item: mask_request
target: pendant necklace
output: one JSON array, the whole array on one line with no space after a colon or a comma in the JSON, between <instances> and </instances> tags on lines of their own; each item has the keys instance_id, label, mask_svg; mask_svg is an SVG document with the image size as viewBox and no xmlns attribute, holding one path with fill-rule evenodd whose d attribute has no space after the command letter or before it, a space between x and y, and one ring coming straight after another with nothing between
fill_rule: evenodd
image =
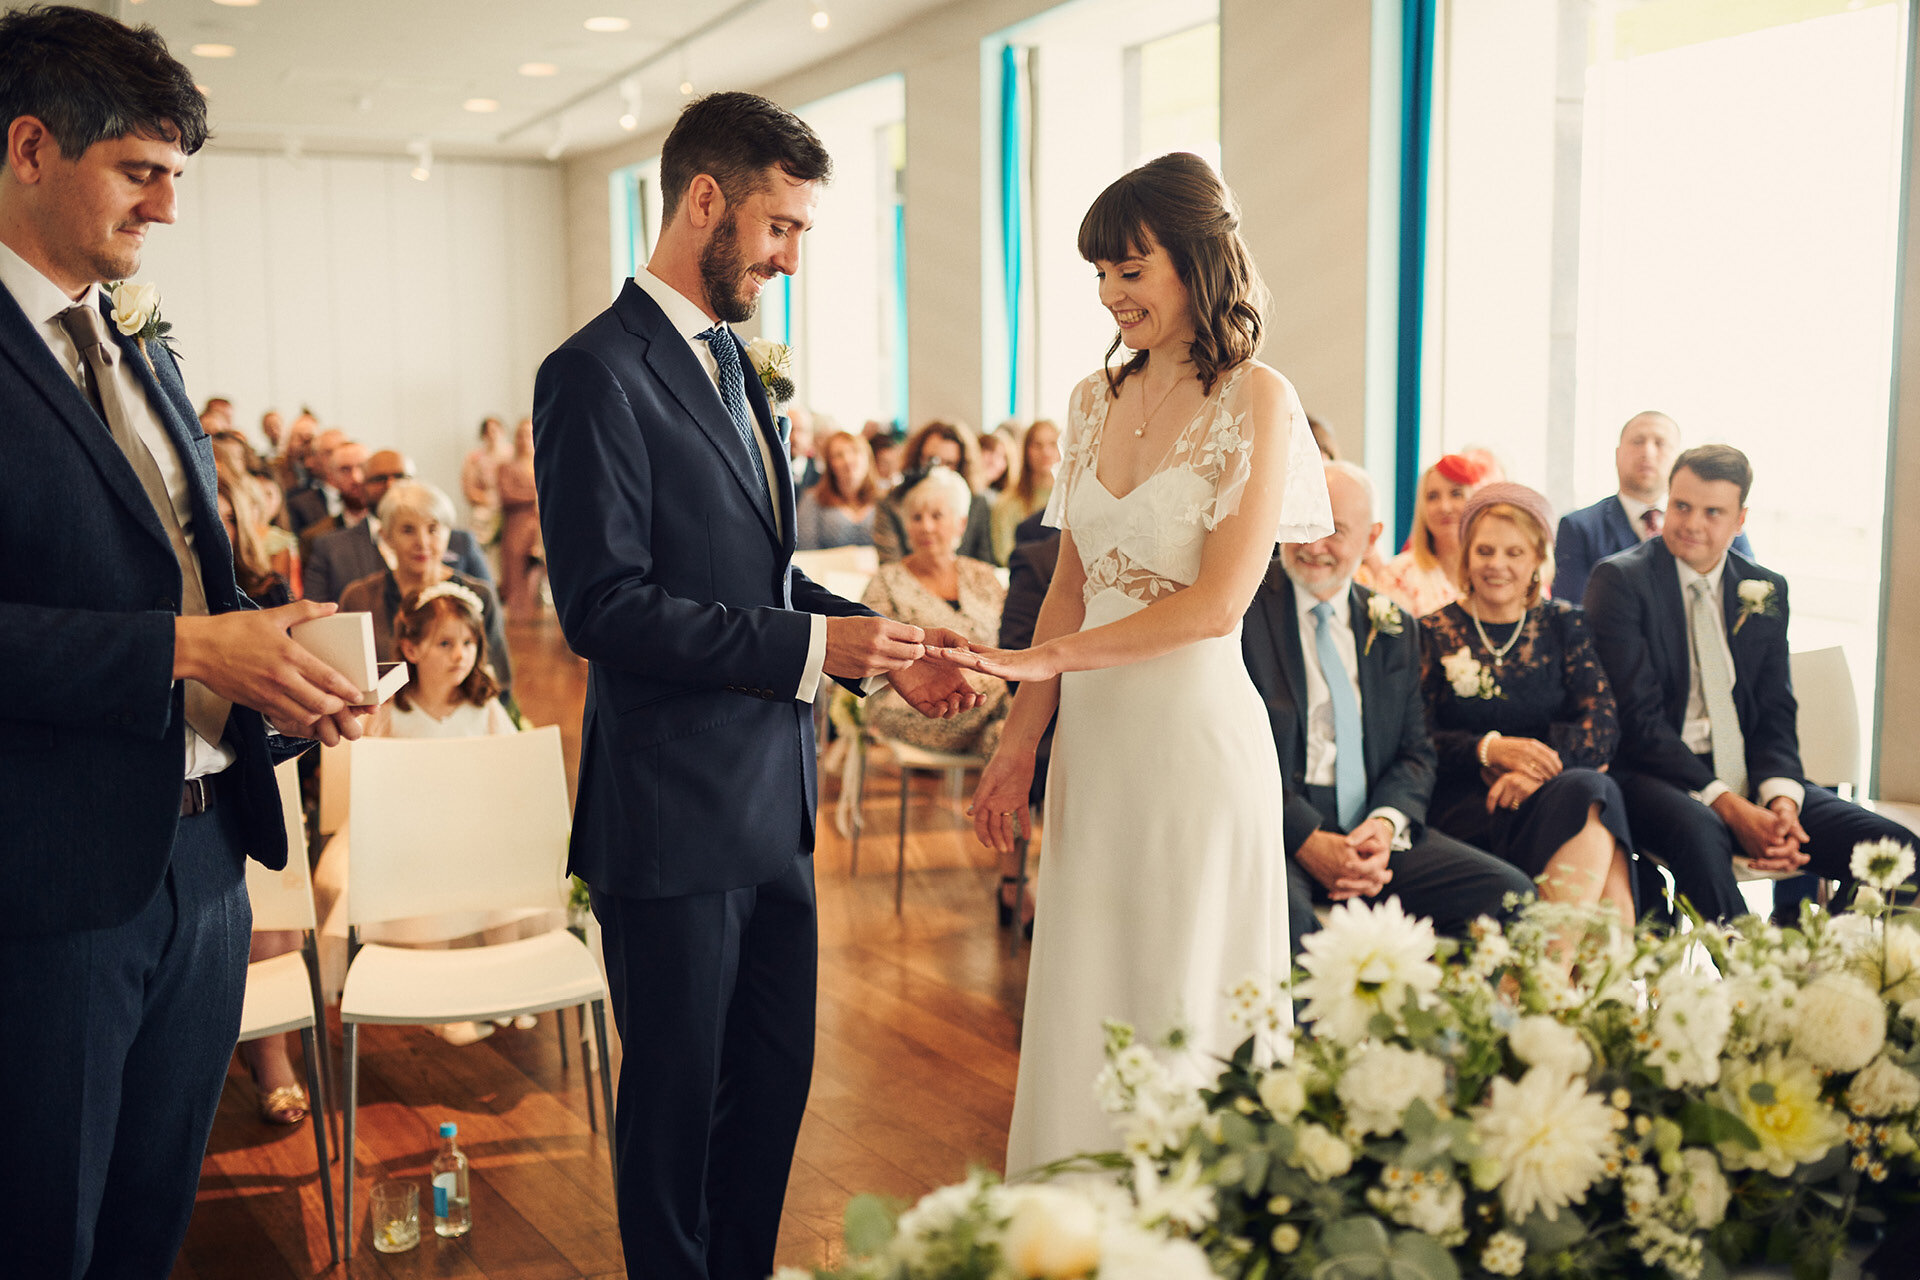
<instances>
[{"instance_id":1,"label":"pendant necklace","mask_svg":"<svg viewBox=\"0 0 1920 1280\"><path fill-rule=\"evenodd\" d=\"M1168 400L1182 382L1178 376L1150 411L1145 408L1145 399L1146 393L1143 372L1142 391L1143 415L1142 424L1133 431L1137 439L1143 437L1150 425L1151 414L1164 407Z\"/></svg>"},{"instance_id":2,"label":"pendant necklace","mask_svg":"<svg viewBox=\"0 0 1920 1280\"><path fill-rule=\"evenodd\" d=\"M1479 639L1491 656L1492 665L1497 669L1504 658L1516 644L1524 628L1525 614L1515 622L1513 632L1503 644L1497 647L1491 641L1476 610L1469 607L1466 611L1472 620Z\"/></svg>"}]
</instances>

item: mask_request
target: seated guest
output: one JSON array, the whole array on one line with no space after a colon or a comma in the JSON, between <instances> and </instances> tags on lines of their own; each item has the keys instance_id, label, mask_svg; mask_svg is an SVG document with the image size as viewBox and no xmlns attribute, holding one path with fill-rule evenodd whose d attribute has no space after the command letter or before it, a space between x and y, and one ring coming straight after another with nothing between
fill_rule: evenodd
<instances>
[{"instance_id":1,"label":"seated guest","mask_svg":"<svg viewBox=\"0 0 1920 1280\"><path fill-rule=\"evenodd\" d=\"M348 440L346 433L337 427L314 435L304 455L306 479L302 485L287 489L287 507L290 526L296 533L342 509L340 494L327 480L327 463L332 450Z\"/></svg>"},{"instance_id":2,"label":"seated guest","mask_svg":"<svg viewBox=\"0 0 1920 1280\"><path fill-rule=\"evenodd\" d=\"M1314 905L1353 898L1398 897L1408 912L1432 918L1438 931L1458 936L1480 915L1499 915L1506 894L1532 892L1527 878L1508 864L1432 828L1426 820L1435 767L1420 691L1419 649L1414 627L1397 612L1375 614L1389 603L1352 582L1353 574L1383 529L1373 516L1373 486L1365 472L1351 463L1329 462L1325 470L1335 532L1315 543L1282 545L1245 618L1242 637L1246 666L1265 703L1281 765L1291 938L1297 955L1302 937L1318 928Z\"/></svg>"},{"instance_id":3,"label":"seated guest","mask_svg":"<svg viewBox=\"0 0 1920 1280\"><path fill-rule=\"evenodd\" d=\"M245 473L237 473L222 465L216 465L216 489L218 509L233 552L236 582L247 597L262 608L275 607L292 602L292 593L286 580L276 569L261 536L261 524L255 503L254 491Z\"/></svg>"},{"instance_id":4,"label":"seated guest","mask_svg":"<svg viewBox=\"0 0 1920 1280\"><path fill-rule=\"evenodd\" d=\"M904 442L893 434L867 437L874 456L874 471L883 492L892 490L901 481L904 457Z\"/></svg>"},{"instance_id":5,"label":"seated guest","mask_svg":"<svg viewBox=\"0 0 1920 1280\"><path fill-rule=\"evenodd\" d=\"M1459 519L1468 498L1485 479L1485 465L1457 453L1443 457L1424 474L1416 494L1412 530L1406 546L1398 555L1383 561L1372 555L1355 576L1357 582L1390 599L1417 617L1426 615L1457 599L1461 588L1456 576L1460 565Z\"/></svg>"},{"instance_id":6,"label":"seated guest","mask_svg":"<svg viewBox=\"0 0 1920 1280\"><path fill-rule=\"evenodd\" d=\"M796 494L803 494L821 480L822 474L819 458L818 440L820 436L834 434L830 418L816 422L815 414L803 406L794 403L787 408L788 432L787 438L789 469Z\"/></svg>"},{"instance_id":7,"label":"seated guest","mask_svg":"<svg viewBox=\"0 0 1920 1280\"><path fill-rule=\"evenodd\" d=\"M1462 521L1463 597L1420 621L1427 714L1439 764L1430 817L1435 826L1493 851L1539 882L1541 899L1587 905L1605 901L1629 932L1636 917L1630 861L1633 846L1620 789L1606 773L1619 737L1613 698L1579 607L1545 597L1554 572L1551 550L1552 511L1546 497L1523 485L1499 483L1483 487L1468 501Z\"/></svg>"},{"instance_id":8,"label":"seated guest","mask_svg":"<svg viewBox=\"0 0 1920 1280\"><path fill-rule=\"evenodd\" d=\"M304 565L305 599L337 603L341 592L351 583L386 568L378 536L380 519L373 514L355 525L322 535L311 544ZM413 461L397 451L383 450L368 458L361 490L366 507L376 511L392 483L414 477ZM450 534L446 563L467 577L492 585L491 569L471 532L455 528Z\"/></svg>"},{"instance_id":9,"label":"seated guest","mask_svg":"<svg viewBox=\"0 0 1920 1280\"><path fill-rule=\"evenodd\" d=\"M959 551L975 495L958 473L945 467L935 467L903 494L902 508L911 549L905 558L882 566L867 588L862 602L886 617L925 628L952 628L978 645L996 643L1005 593L992 566ZM889 688L866 702L866 722L876 733L927 749L962 754L992 755L1012 700L1002 680L975 675L971 680L985 695L980 706L945 719L930 719L920 714Z\"/></svg>"},{"instance_id":10,"label":"seated guest","mask_svg":"<svg viewBox=\"0 0 1920 1280\"><path fill-rule=\"evenodd\" d=\"M978 465L978 447L973 433L962 424L935 420L921 427L907 439L900 482L880 500L874 523L874 543L881 563L898 560L908 551L908 539L901 504L905 493L933 467L942 466L959 475L972 488ZM976 493L967 516L959 554L968 558L990 563L992 556L989 504Z\"/></svg>"},{"instance_id":11,"label":"seated guest","mask_svg":"<svg viewBox=\"0 0 1920 1280\"><path fill-rule=\"evenodd\" d=\"M512 457L513 449L502 420L490 414L480 424L478 435L479 443L464 459L461 475L461 491L469 506L469 528L482 543L490 543L498 533L500 516L498 485L499 470Z\"/></svg>"},{"instance_id":12,"label":"seated guest","mask_svg":"<svg viewBox=\"0 0 1920 1280\"><path fill-rule=\"evenodd\" d=\"M821 479L801 493L795 506L796 544L799 550L818 550L844 546L872 546L875 509L882 490L874 471L871 448L863 438L848 432L837 432L827 437L818 451L826 466Z\"/></svg>"},{"instance_id":13,"label":"seated guest","mask_svg":"<svg viewBox=\"0 0 1920 1280\"><path fill-rule=\"evenodd\" d=\"M992 506L1019 475L1014 447L1019 435L1018 424L1010 419L991 431L980 434L977 443L979 456L977 472L972 479L978 493Z\"/></svg>"},{"instance_id":14,"label":"seated guest","mask_svg":"<svg viewBox=\"0 0 1920 1280\"><path fill-rule=\"evenodd\" d=\"M364 446L356 441L344 440L331 447L320 465L330 505L328 513L298 529L303 560L310 556L313 544L326 534L351 527L366 519L370 510L364 490L365 466L368 455Z\"/></svg>"},{"instance_id":15,"label":"seated guest","mask_svg":"<svg viewBox=\"0 0 1920 1280\"><path fill-rule=\"evenodd\" d=\"M1680 447L1681 434L1676 422L1664 413L1649 411L1634 415L1622 427L1615 453L1618 493L1561 518L1555 544L1555 593L1563 599L1581 601L1594 563L1660 535L1666 500L1667 478ZM1744 533L1738 534L1731 548L1751 560L1753 553Z\"/></svg>"},{"instance_id":16,"label":"seated guest","mask_svg":"<svg viewBox=\"0 0 1920 1280\"><path fill-rule=\"evenodd\" d=\"M1051 495L1056 470L1061 459L1058 426L1050 420L1040 419L1028 428L1021 445L1018 475L990 509L990 533L996 563L1009 565L1020 524L1044 509Z\"/></svg>"},{"instance_id":17,"label":"seated guest","mask_svg":"<svg viewBox=\"0 0 1920 1280\"><path fill-rule=\"evenodd\" d=\"M1743 913L1733 860L1744 859L1761 872L1805 872L1846 882L1855 844L1884 838L1912 844L1908 830L1804 781L1797 743L1797 706L1790 680L1787 581L1730 548L1744 521L1753 472L1745 455L1728 445L1704 445L1680 454L1670 475L1662 535L1596 564L1585 594L1586 612L1619 706L1622 735L1614 770L1640 845L1667 864L1680 891L1705 918L1725 920Z\"/></svg>"},{"instance_id":18,"label":"seated guest","mask_svg":"<svg viewBox=\"0 0 1920 1280\"><path fill-rule=\"evenodd\" d=\"M512 679L501 610L492 588L478 579L448 567L446 557L455 517L452 501L437 487L413 479L391 483L377 511L379 539L393 557L392 566L350 583L338 596L341 612L371 612L379 662L397 662L393 625L403 599L433 585L450 581L463 586L482 602L491 674L506 697L510 692Z\"/></svg>"}]
</instances>

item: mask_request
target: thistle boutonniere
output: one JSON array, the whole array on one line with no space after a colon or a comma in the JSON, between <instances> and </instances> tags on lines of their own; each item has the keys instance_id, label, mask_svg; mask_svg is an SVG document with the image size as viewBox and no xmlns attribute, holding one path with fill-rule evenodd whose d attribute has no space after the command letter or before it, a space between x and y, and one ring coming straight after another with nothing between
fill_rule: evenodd
<instances>
[{"instance_id":1,"label":"thistle boutonniere","mask_svg":"<svg viewBox=\"0 0 1920 1280\"><path fill-rule=\"evenodd\" d=\"M1763 579L1744 579L1739 582L1736 589L1739 605L1739 611L1731 631L1736 634L1748 619L1755 616L1777 618L1779 614L1774 583Z\"/></svg>"},{"instance_id":2,"label":"thistle boutonniere","mask_svg":"<svg viewBox=\"0 0 1920 1280\"><path fill-rule=\"evenodd\" d=\"M769 398L776 406L784 404L794 397L796 388L791 378L791 348L786 344L773 342L763 338L757 338L748 344L748 354L758 377Z\"/></svg>"},{"instance_id":3,"label":"thistle boutonniere","mask_svg":"<svg viewBox=\"0 0 1920 1280\"><path fill-rule=\"evenodd\" d=\"M151 340L164 347L172 357L179 359L171 335L172 325L160 316L160 295L156 284L121 281L108 286L114 325L121 334L134 339L151 372L157 373L146 345Z\"/></svg>"},{"instance_id":4,"label":"thistle boutonniere","mask_svg":"<svg viewBox=\"0 0 1920 1280\"><path fill-rule=\"evenodd\" d=\"M1487 700L1505 697L1497 684L1491 669L1479 662L1467 648L1463 647L1457 651L1442 658L1443 671L1456 695L1462 698L1473 698Z\"/></svg>"},{"instance_id":5,"label":"thistle boutonniere","mask_svg":"<svg viewBox=\"0 0 1920 1280\"><path fill-rule=\"evenodd\" d=\"M1368 655L1375 640L1379 635L1400 636L1404 628L1404 617L1396 603L1382 594L1374 593L1367 597L1369 631L1363 650L1363 656Z\"/></svg>"}]
</instances>

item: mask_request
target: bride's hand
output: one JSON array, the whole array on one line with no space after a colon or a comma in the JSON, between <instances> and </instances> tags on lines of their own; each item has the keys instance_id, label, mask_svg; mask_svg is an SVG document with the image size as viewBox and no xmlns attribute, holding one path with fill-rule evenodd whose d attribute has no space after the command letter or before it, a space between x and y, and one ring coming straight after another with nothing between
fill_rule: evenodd
<instances>
[{"instance_id":1,"label":"bride's hand","mask_svg":"<svg viewBox=\"0 0 1920 1280\"><path fill-rule=\"evenodd\" d=\"M949 649L940 651L940 655L954 664L1014 683L1048 680L1060 674L1047 645L1041 645L1030 649L1013 650L976 646L966 649Z\"/></svg>"},{"instance_id":2,"label":"bride's hand","mask_svg":"<svg viewBox=\"0 0 1920 1280\"><path fill-rule=\"evenodd\" d=\"M1003 853L1012 851L1018 838L1026 834L1026 821L1035 767L1033 753L996 752L984 769L968 810L981 843Z\"/></svg>"}]
</instances>

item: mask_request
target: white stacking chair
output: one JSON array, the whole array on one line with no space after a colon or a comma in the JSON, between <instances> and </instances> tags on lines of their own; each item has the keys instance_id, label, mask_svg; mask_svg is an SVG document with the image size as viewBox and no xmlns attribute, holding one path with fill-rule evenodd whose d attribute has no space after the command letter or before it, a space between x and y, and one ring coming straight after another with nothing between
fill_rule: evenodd
<instances>
[{"instance_id":1,"label":"white stacking chair","mask_svg":"<svg viewBox=\"0 0 1920 1280\"><path fill-rule=\"evenodd\" d=\"M297 1030L301 1034L312 1123L331 1257L337 1263L340 1253L327 1134L328 1107L325 1018L319 978L315 906L310 882L304 821L295 762L289 761L275 769L285 823L288 854L286 868L276 872L249 858L246 864L246 882L255 931L294 931L303 935L299 950L249 963L238 1041L244 1042Z\"/></svg>"},{"instance_id":2,"label":"white stacking chair","mask_svg":"<svg viewBox=\"0 0 1920 1280\"><path fill-rule=\"evenodd\" d=\"M956 778L964 771L983 768L988 761L984 756L950 753L919 747L869 731L865 733L865 740L851 745L863 755L869 742L881 746L889 752L899 771L899 832L896 871L896 915L903 911L905 846L908 825L912 775L917 772L933 772ZM857 875L861 835L864 825L862 813L866 770L862 767L858 773L852 811L852 834L849 875Z\"/></svg>"},{"instance_id":3,"label":"white stacking chair","mask_svg":"<svg viewBox=\"0 0 1920 1280\"><path fill-rule=\"evenodd\" d=\"M605 1112L613 1115L605 1016L606 985L598 962L581 940L563 928L516 941L452 950L410 949L358 941L362 926L441 913L565 907L564 867L570 822L559 730L550 726L523 733L450 740L364 739L355 744L351 794L352 824L346 896L350 960L341 1002L346 1090L344 1201L348 1259L353 1245L354 1134L357 1104L357 1030L361 1023L426 1024L505 1018L578 1006L592 1007Z\"/></svg>"},{"instance_id":4,"label":"white stacking chair","mask_svg":"<svg viewBox=\"0 0 1920 1280\"><path fill-rule=\"evenodd\" d=\"M1920 804L1877 798L1866 801L1862 741L1854 687L1844 649L1836 647L1791 654L1793 684L1800 709L1798 724L1803 767L1810 780L1843 791L1849 787L1854 800L1920 835Z\"/></svg>"}]
</instances>

